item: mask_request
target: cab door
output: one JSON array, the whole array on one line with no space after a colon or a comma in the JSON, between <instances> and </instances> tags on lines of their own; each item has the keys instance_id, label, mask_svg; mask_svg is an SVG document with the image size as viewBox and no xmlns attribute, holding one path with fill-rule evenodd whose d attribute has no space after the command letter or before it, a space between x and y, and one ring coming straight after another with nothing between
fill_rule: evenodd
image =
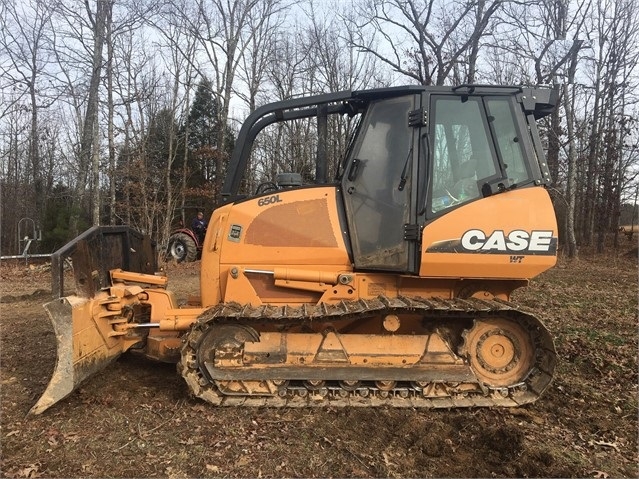
<instances>
[{"instance_id":1,"label":"cab door","mask_svg":"<svg viewBox=\"0 0 639 479\"><path fill-rule=\"evenodd\" d=\"M416 165L419 129L409 126L409 113L415 109L420 97L415 94L371 102L362 121L357 138L347 162L342 181L343 195L355 267L359 269L407 272L415 270L415 242L406 239L406 225L414 223L415 213L413 209L415 192L413 186L412 173Z\"/></svg>"}]
</instances>

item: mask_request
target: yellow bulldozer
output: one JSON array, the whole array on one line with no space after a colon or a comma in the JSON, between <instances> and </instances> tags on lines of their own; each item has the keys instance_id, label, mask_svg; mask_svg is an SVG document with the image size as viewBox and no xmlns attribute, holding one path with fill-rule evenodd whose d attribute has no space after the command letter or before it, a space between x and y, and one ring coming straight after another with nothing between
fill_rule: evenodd
<instances>
[{"instance_id":1,"label":"yellow bulldozer","mask_svg":"<svg viewBox=\"0 0 639 479\"><path fill-rule=\"evenodd\" d=\"M550 180L536 121L553 111L557 100L552 90L541 88L465 85L455 87L408 86L360 91L347 91L281 101L256 109L241 127L225 178L222 203L212 213L202 250L199 295L182 307L167 286L167 276L158 273L152 240L124 227L94 227L53 255L53 300L45 305L57 336L58 358L51 382L30 412L40 413L67 396L83 381L128 350L165 362L175 362L192 394L215 405L304 407L309 406L473 407L482 406L517 406L535 401L550 384L557 359L551 335L537 318L510 302L511 293L556 263L558 226L546 187ZM318 133L315 183L302 185L301 175L287 174L258 188L255 194L240 194L256 136L268 125L313 117ZM326 180L327 125L330 115L350 115L357 123L333 181ZM75 276L75 294L64 297L62 262L71 257Z\"/></svg>"}]
</instances>

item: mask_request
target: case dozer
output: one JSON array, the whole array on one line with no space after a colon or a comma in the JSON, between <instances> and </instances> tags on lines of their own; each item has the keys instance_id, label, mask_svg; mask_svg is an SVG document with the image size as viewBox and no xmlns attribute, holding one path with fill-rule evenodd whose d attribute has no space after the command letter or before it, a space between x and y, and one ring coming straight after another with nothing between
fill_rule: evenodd
<instances>
[{"instance_id":1,"label":"case dozer","mask_svg":"<svg viewBox=\"0 0 639 479\"><path fill-rule=\"evenodd\" d=\"M202 251L199 296L182 306L167 286L167 276L157 273L155 254L150 240L122 227L95 227L54 255L54 300L45 305L57 337L58 358L51 382L31 411L38 414L68 395L84 380L129 349L166 363L174 361L192 394L215 405L274 406L342 406L441 407L516 406L535 401L550 384L557 359L551 334L535 316L510 302L511 293L556 263L557 225L547 188L550 177L535 120L549 114L557 102L552 90L541 88L464 85L456 87L413 86L333 93L278 102L256 109L241 127L225 178L222 203L212 213ZM298 175L288 174L284 183L262 184L255 195L239 195L257 134L270 124L314 117L318 130L316 183L303 186ZM330 115L350 115L355 126L334 181L326 181L327 126ZM61 265L69 255L73 260L76 294L63 298Z\"/></svg>"}]
</instances>

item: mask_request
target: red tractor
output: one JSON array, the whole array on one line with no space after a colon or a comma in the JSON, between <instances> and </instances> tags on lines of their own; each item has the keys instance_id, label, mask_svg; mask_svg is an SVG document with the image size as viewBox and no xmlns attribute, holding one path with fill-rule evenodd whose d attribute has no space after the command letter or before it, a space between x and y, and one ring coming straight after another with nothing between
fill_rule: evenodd
<instances>
[{"instance_id":1,"label":"red tractor","mask_svg":"<svg viewBox=\"0 0 639 479\"><path fill-rule=\"evenodd\" d=\"M182 221L179 222L180 227L172 232L169 238L166 253L166 259L178 262L191 262L200 258L202 249L203 240L205 236L207 225L202 213L198 212L192 223L190 228L185 227Z\"/></svg>"}]
</instances>

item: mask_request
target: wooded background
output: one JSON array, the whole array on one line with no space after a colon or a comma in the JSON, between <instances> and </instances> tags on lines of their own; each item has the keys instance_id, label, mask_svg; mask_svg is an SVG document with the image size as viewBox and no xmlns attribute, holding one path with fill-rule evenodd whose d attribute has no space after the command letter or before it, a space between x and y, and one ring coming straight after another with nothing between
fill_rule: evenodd
<instances>
[{"instance_id":1,"label":"wooded background","mask_svg":"<svg viewBox=\"0 0 639 479\"><path fill-rule=\"evenodd\" d=\"M93 224L127 224L148 233L162 245L178 219L190 220L196 208L209 214L217 203L227 161L242 120L263 103L304 95L405 84L452 85L467 83L553 86L560 95L560 107L541 124L553 181L551 192L560 223L560 238L568 255L576 255L579 246L591 246L602 253L606 234L617 231L619 225L634 222L639 166L637 118L638 114L639 7L636 0L521 0L517 1L381 0L0 0L0 182L2 255L18 254L35 228L43 237L30 252L50 253ZM313 181L315 148L314 120L273 126L261 137L243 188L248 191L282 171L300 171L306 181ZM329 119L329 175L333 174L345 146L345 134L352 126L347 119Z\"/></svg>"}]
</instances>

